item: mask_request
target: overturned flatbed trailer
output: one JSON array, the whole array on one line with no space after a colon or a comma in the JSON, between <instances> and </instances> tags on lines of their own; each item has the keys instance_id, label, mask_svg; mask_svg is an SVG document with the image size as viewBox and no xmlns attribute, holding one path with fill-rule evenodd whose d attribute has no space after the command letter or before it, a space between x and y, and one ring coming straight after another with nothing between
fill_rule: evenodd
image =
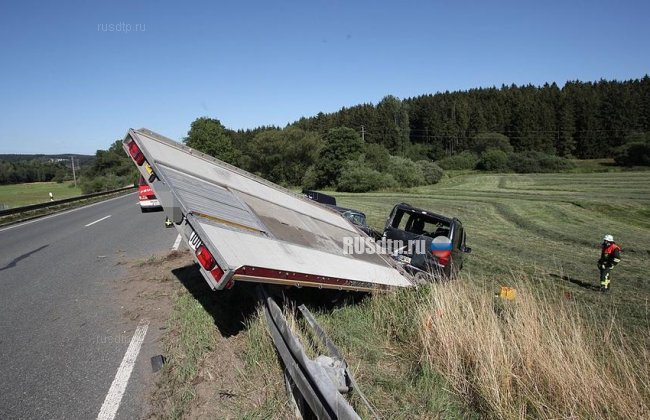
<instances>
[{"instance_id":1,"label":"overturned flatbed trailer","mask_svg":"<svg viewBox=\"0 0 650 420\"><path fill-rule=\"evenodd\" d=\"M319 204L247 172L145 129L130 129L123 141L123 146L158 197L167 215L194 253L202 274L213 290L231 288L234 282L242 281L346 290L371 291L397 287L408 287L414 284L409 274L390 258L379 254L344 254L343 238L367 236L341 215Z\"/></svg>"}]
</instances>

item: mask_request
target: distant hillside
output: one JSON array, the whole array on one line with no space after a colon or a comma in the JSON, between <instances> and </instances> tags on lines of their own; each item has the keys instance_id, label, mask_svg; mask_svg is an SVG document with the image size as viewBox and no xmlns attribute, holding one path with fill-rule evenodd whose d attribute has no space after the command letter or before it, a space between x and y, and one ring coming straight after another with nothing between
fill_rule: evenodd
<instances>
[{"instance_id":1,"label":"distant hillside","mask_svg":"<svg viewBox=\"0 0 650 420\"><path fill-rule=\"evenodd\" d=\"M92 165L95 160L95 156L75 154L0 154L0 184L11 184L50 181L66 181L73 178L73 174L71 158L74 158L74 167L78 176L82 170Z\"/></svg>"},{"instance_id":2,"label":"distant hillside","mask_svg":"<svg viewBox=\"0 0 650 420\"><path fill-rule=\"evenodd\" d=\"M88 163L95 159L95 155L69 154L0 154L0 160L11 162L23 161L38 160L44 160L48 161L52 159L53 160L64 159L69 160L71 156L75 158L75 163L79 162L79 165L84 166Z\"/></svg>"}]
</instances>

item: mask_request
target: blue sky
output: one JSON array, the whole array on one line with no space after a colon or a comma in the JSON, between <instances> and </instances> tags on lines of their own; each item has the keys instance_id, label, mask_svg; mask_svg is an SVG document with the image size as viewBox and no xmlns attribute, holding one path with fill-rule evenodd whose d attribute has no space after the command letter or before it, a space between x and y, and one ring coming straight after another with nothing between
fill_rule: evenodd
<instances>
[{"instance_id":1,"label":"blue sky","mask_svg":"<svg viewBox=\"0 0 650 420\"><path fill-rule=\"evenodd\" d=\"M478 2L422 1L387 2L375 1L186 1L62 1L0 1L0 153L93 153L123 136L129 127L146 127L177 140L185 136L193 119L202 116L217 118L227 127L237 129L273 124L283 126L302 117L367 102L376 103L389 93L402 98L428 93L509 84L541 84L554 81L561 85L568 80L631 79L650 73L650 6L645 1L536 1Z\"/></svg>"}]
</instances>

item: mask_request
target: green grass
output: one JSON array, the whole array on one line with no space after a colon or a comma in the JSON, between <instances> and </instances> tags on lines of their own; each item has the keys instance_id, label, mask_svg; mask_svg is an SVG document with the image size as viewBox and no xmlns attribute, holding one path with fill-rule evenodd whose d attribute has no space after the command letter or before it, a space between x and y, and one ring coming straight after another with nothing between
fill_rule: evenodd
<instances>
[{"instance_id":1,"label":"green grass","mask_svg":"<svg viewBox=\"0 0 650 420\"><path fill-rule=\"evenodd\" d=\"M415 188L406 193L375 193L359 195L335 193L341 206L355 208L366 212L370 224L382 230L388 212L395 203L404 202L446 215L455 216L463 221L473 252L466 259L464 273L501 278L505 284L513 271L523 270L527 273L545 273L548 288L557 289L558 293L569 292L588 302L615 308L629 328L648 327L648 300L650 293L650 172L620 172L619 173L502 175L496 174L469 174L446 179L438 185ZM623 249L623 262L613 271L612 294L605 296L595 294L578 282L598 285L596 262L599 256L599 245L605 233L611 233ZM560 279L554 276L567 276L576 281L572 282Z\"/></svg>"},{"instance_id":2,"label":"green grass","mask_svg":"<svg viewBox=\"0 0 650 420\"><path fill-rule=\"evenodd\" d=\"M457 173L436 185L395 192L355 194L333 192L340 206L364 210L371 225L381 230L392 205L403 202L463 220L472 254L468 255L460 279L445 284L373 296L355 304L333 309L311 309L345 356L363 390L384 418L568 418L629 418L648 415L650 318L650 171L599 172L583 172L538 175ZM244 353L246 371L265 371L263 383L271 390L251 411L241 412L246 417L276 417L277 410L287 409L281 400L281 385L274 379L279 371L275 354L264 328L264 321L258 317L249 322ZM622 247L622 263L613 271L612 292L603 295L591 287L599 285L596 265L601 239L606 232L613 235ZM515 301L516 309L503 308L493 297L499 286L515 286L521 295ZM368 415L360 404L354 404L364 418ZM617 390L611 400L604 398L612 388Z\"/></svg>"},{"instance_id":3,"label":"green grass","mask_svg":"<svg viewBox=\"0 0 650 420\"><path fill-rule=\"evenodd\" d=\"M317 318L346 359L362 391L366 395L376 411L384 418L398 419L417 418L481 418L451 390L451 386L444 377L420 362L421 355L418 351L416 331L419 324L415 306L409 305L418 292L409 290L366 299L358 304L344 307L330 311L320 311L315 314ZM352 392L353 407L363 418L372 418L371 414Z\"/></svg>"},{"instance_id":4,"label":"green grass","mask_svg":"<svg viewBox=\"0 0 650 420\"><path fill-rule=\"evenodd\" d=\"M65 183L47 182L38 182L36 183L30 183L7 185L0 185L0 204L4 204L10 208L34 204L49 202L49 192L52 192L55 200L67 198L81 195L81 189L69 182Z\"/></svg>"},{"instance_id":5,"label":"green grass","mask_svg":"<svg viewBox=\"0 0 650 420\"><path fill-rule=\"evenodd\" d=\"M163 373L163 378L160 383L159 395L163 393L164 397L157 400L165 401L160 409L166 418L181 418L188 405L196 396L194 388L191 381L196 378L201 362L205 356L216 346L217 334L211 317L189 292L185 290L179 290L176 298L172 315L168 326L170 330L174 332L174 336L165 341L165 353L171 362L164 366Z\"/></svg>"},{"instance_id":6,"label":"green grass","mask_svg":"<svg viewBox=\"0 0 650 420\"><path fill-rule=\"evenodd\" d=\"M460 218L465 226L472 252L466 259L460 282L476 284L488 298L500 286L523 287L521 282L533 282L536 289L558 299L569 299L586 319L598 318L603 322L586 335L592 339L586 349L594 345L593 338L609 334L607 328L616 327L628 343L638 344L642 348L650 348L650 192L650 172L613 172L609 173L513 174L458 174L433 186L414 188L401 193L385 192L362 194L333 193L339 205L365 211L371 225L381 230L392 206L401 201L442 214ZM412 322L419 317L411 307L427 307L414 292L405 292L403 305L395 297L381 296L371 298L373 304L347 307L333 312L320 312L319 319L359 364L364 384L372 400L384 403L379 408L390 417L406 416L406 412L425 417L447 416L459 409L453 396L461 393L470 409L476 409L484 415L508 415L472 394L455 389L439 376L445 372L431 368L432 363L423 363L420 354L412 354L411 349L418 349L416 332L423 329ZM623 250L623 259L612 275L612 291L607 295L591 289L599 285L596 263L599 256L599 245L605 233L613 234ZM542 409L527 407L526 398L522 397L523 407L547 418ZM635 351L622 347L631 360L635 362ZM426 405L427 397L440 400L434 405ZM453 283L450 289L440 293L455 294ZM458 325L457 330L465 329L468 325ZM422 386L431 392L422 394ZM377 320L369 325L368 317ZM615 377L612 382L625 379Z\"/></svg>"}]
</instances>

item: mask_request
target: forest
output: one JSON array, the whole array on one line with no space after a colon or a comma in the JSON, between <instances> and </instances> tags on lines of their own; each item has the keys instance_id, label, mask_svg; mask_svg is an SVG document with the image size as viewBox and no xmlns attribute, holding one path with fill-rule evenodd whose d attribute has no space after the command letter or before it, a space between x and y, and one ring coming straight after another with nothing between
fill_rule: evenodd
<instances>
[{"instance_id":1,"label":"forest","mask_svg":"<svg viewBox=\"0 0 650 420\"><path fill-rule=\"evenodd\" d=\"M244 130L229 130L216 118L200 117L193 121L184 142L189 146L282 185L316 188L330 187L343 191L359 192L433 184L441 179L445 170L479 170L497 172L556 172L571 168L575 159L609 158L619 165L627 166L650 165L650 76L624 81L568 82L561 88L554 84L492 87L453 92L444 92L403 99L388 95L375 105L368 103L343 108L336 112L301 118L285 127L265 126ZM82 185L85 193L105 189L135 177L126 157L117 141L107 150L98 150L94 163L82 173Z\"/></svg>"},{"instance_id":2,"label":"forest","mask_svg":"<svg viewBox=\"0 0 650 420\"><path fill-rule=\"evenodd\" d=\"M39 154L0 154L0 185L9 184L71 180L73 176L72 172L71 159L74 159L75 169L78 171L82 168L91 164L95 157L90 155L66 154L49 155Z\"/></svg>"},{"instance_id":3,"label":"forest","mask_svg":"<svg viewBox=\"0 0 650 420\"><path fill-rule=\"evenodd\" d=\"M627 81L567 82L561 89L554 83L537 87L532 85L520 86L516 85L423 95L402 100L388 96L376 105L364 104L342 109L338 112L299 119L292 126L324 135L331 127L344 126L359 129L364 128L366 142L383 144L392 153L402 153L411 145L426 145L432 158L437 159L444 154L454 154L468 149L472 138L478 133L493 132L507 136L516 152L531 150L567 157L586 159L611 157L615 149L632 133L650 131L650 77L646 74L643 78Z\"/></svg>"},{"instance_id":4,"label":"forest","mask_svg":"<svg viewBox=\"0 0 650 420\"><path fill-rule=\"evenodd\" d=\"M202 117L193 122L185 142L191 146L283 185L314 187L334 187L343 191L368 191L380 188L405 187L435 183L444 169L470 169L513 172L552 172L571 168L572 159L613 158L619 166L650 165L650 76L626 81L568 82L561 88L555 84L493 87L432 94L401 100L389 94L377 104L363 104L341 109L337 112L302 118L286 127L260 127L248 130L227 130L218 119Z\"/></svg>"}]
</instances>

